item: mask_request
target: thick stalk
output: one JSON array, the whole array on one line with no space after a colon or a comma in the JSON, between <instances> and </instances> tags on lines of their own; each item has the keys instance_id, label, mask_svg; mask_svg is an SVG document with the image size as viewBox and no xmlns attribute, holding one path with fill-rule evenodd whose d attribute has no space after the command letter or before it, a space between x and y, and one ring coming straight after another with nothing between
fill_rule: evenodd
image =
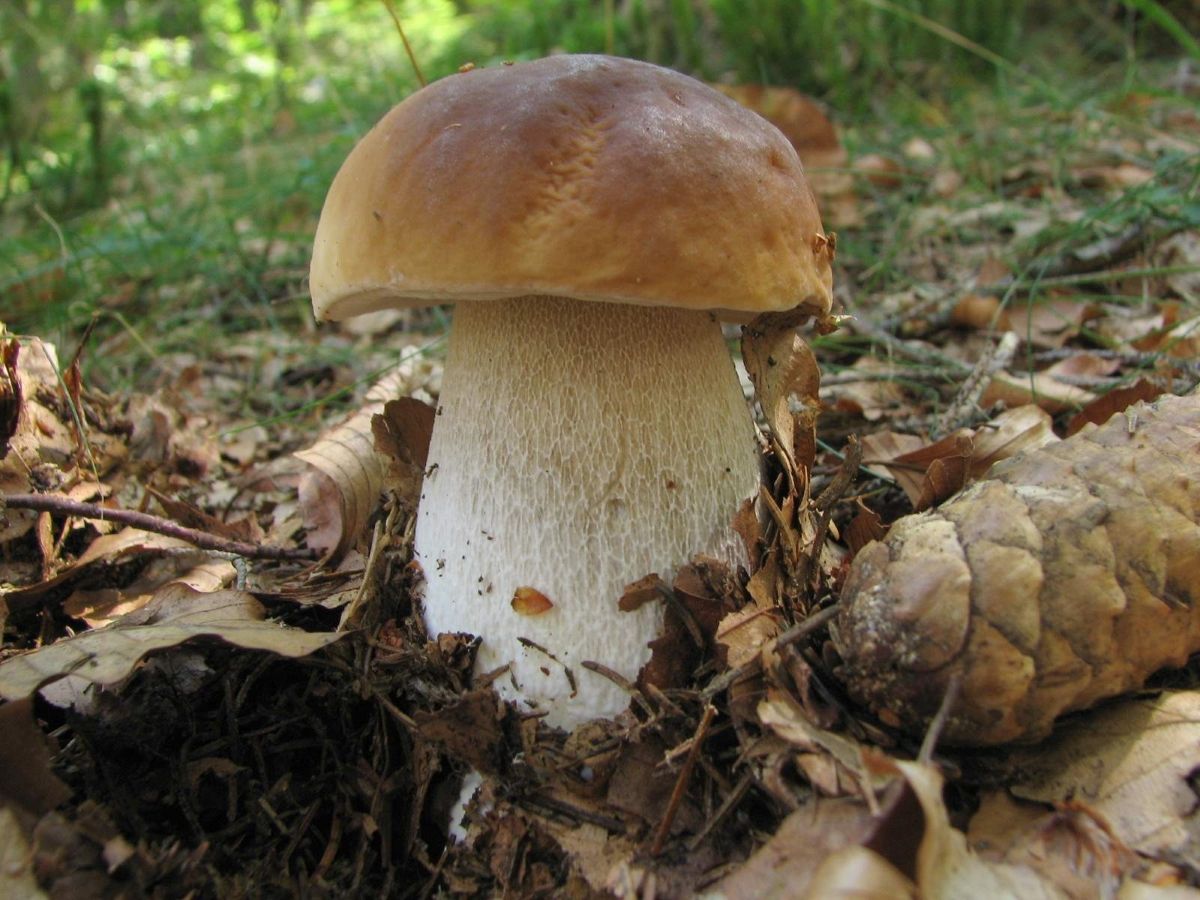
<instances>
[{"instance_id":1,"label":"thick stalk","mask_svg":"<svg viewBox=\"0 0 1200 900\"><path fill-rule=\"evenodd\" d=\"M653 571L669 581L678 567L698 552L739 563L742 550L729 524L742 501L757 492L759 468L753 425L718 325L707 313L576 301L553 297L526 297L513 300L458 303L417 524L416 551L426 576L425 615L430 632L468 632L484 638L476 668L485 672L511 663L511 672L496 683L503 694L549 712L549 722L569 728L591 717L615 715L630 699L618 686L580 666L586 660L599 662L632 680L649 657L647 643L659 634L662 604L652 602L633 612L618 611L617 602L627 584ZM533 588L554 605L537 616L514 611L512 600L518 588Z\"/></svg>"}]
</instances>

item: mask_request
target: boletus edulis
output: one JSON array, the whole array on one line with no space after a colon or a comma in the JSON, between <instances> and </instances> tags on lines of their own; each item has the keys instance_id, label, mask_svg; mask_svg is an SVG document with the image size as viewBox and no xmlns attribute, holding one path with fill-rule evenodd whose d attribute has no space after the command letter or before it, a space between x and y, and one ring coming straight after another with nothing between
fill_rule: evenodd
<instances>
[{"instance_id":1,"label":"boletus edulis","mask_svg":"<svg viewBox=\"0 0 1200 900\"><path fill-rule=\"evenodd\" d=\"M832 275L817 207L792 145L767 121L690 77L651 64L604 56L568 55L453 74L416 92L390 111L353 149L331 186L320 218L311 269L311 290L317 318L337 320L376 309L453 303L453 325L416 525L415 552L425 576L423 610L430 633L467 632L481 637L477 671L511 668L495 682L500 692L564 727L621 712L631 699L621 686L581 664L593 660L632 682L646 661L664 618L661 602L622 612L617 604L627 584L652 571L667 579L696 553L737 564L743 554L730 523L742 503L759 491L760 453L754 426L718 322L807 304L829 311Z\"/></svg>"}]
</instances>

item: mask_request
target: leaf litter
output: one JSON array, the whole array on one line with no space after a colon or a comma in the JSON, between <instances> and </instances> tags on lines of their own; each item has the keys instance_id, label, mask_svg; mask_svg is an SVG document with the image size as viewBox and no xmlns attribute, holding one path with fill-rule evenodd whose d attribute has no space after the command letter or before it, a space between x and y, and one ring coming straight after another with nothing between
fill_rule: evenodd
<instances>
[{"instance_id":1,"label":"leaf litter","mask_svg":"<svg viewBox=\"0 0 1200 900\"><path fill-rule=\"evenodd\" d=\"M185 359L153 394L108 397L60 369L49 343L6 339L0 391L0 482L5 494L49 492L107 508L137 510L226 539L318 550L325 563L251 558L65 511L3 510L1 710L22 725L0 729L0 757L27 761L22 783L0 778L0 830L10 858L6 887L78 896L147 895L503 893L518 896L839 896L872 888L887 896L1160 896L1200 881L1194 838L1194 676L1169 675L1171 689L1072 716L1045 742L1017 751L963 750L946 743L961 682L941 682L926 718L907 722L891 704L863 705L848 697L830 624L844 613L843 585L859 554L914 508L937 509L1001 460L1058 444L1085 424L1122 416L1134 435L1140 420L1130 403L1188 391L1197 381L1194 210L1176 201L1180 145L1194 146L1200 125L1176 114L1172 141L1142 134L1138 165L1129 162L1129 141L1097 142L1063 179L1037 161L1014 160L989 196L942 142L918 139L854 157L823 124L811 137L830 177L816 180L831 224L843 229L837 283L850 318L797 338L794 321L759 320L744 331L743 354L760 415L765 463L762 492L734 521L751 565L741 572L699 557L668 580L632 572L621 608L661 602L668 622L622 716L562 734L497 701L488 684L506 673L472 674L477 639L465 634L426 639L413 593L420 577L410 564L413 513L437 389L438 365L410 351L321 438L305 405L338 378L293 351L277 355L266 373L295 415L272 423L268 407L234 413L218 399L237 389L253 340L203 364ZM866 250L904 203L916 210L884 273ZM481 788L465 805L465 842L448 843L443 831L468 768L481 772ZM755 90L739 98L783 118L802 101ZM1002 635L1028 625L1020 612L995 624ZM361 347L378 336L344 330L334 337ZM396 316L370 329L405 326Z\"/></svg>"}]
</instances>

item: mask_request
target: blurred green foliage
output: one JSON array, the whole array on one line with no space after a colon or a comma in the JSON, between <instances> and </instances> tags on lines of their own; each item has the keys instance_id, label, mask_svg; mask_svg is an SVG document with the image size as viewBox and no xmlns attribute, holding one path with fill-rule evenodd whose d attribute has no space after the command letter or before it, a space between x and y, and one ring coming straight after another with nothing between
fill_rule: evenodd
<instances>
[{"instance_id":1,"label":"blurred green foliage","mask_svg":"<svg viewBox=\"0 0 1200 900\"><path fill-rule=\"evenodd\" d=\"M203 342L205 334L305 317L307 302L303 280L312 228L330 177L358 135L417 84L383 0L0 0L0 318L11 327L65 338L99 315L112 338L100 347L134 375L146 356ZM728 0L394 0L424 73L436 79L461 65L540 56L553 52L611 52L656 61L710 79L789 84L828 100L844 123L880 116L889 103L918 99L923 110L941 108L941 98L1034 72L1036 84L1069 65L1069 47L1086 59L1131 60L1152 40L1178 54L1197 13L1173 13L1155 0Z\"/></svg>"}]
</instances>

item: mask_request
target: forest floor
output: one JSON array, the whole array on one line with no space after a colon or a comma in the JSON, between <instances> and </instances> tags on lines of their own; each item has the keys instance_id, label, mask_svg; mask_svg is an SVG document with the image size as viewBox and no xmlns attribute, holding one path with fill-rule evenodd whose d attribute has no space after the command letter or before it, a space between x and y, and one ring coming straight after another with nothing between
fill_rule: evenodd
<instances>
[{"instance_id":1,"label":"forest floor","mask_svg":"<svg viewBox=\"0 0 1200 900\"><path fill-rule=\"evenodd\" d=\"M832 142L779 99L742 97L778 122L808 161L828 229L837 232L835 333L809 336L822 377L815 443L794 472L778 451L779 421L759 384L760 424L773 439L765 488L788 514L752 536L758 568L738 575L697 562L671 585L699 646L683 683L643 689L630 715L567 738L504 706L470 681L471 644L426 640L413 600L412 527L429 407L437 401L447 313L388 312L334 327L311 324L304 285L311 210L297 205L269 240L242 242L268 300L232 313L191 274L175 287L197 304L170 308L170 285L146 302L137 277L111 276L103 328L56 346L10 320L0 376L0 589L0 859L0 896L58 897L427 896L448 892L518 896L794 896L850 883L932 896L1050 896L1141 896L1200 886L1200 826L1194 773L1200 769L1200 694L1191 670L1160 674L1136 695L1072 717L1043 743L968 750L938 743L944 721L905 723L848 695L828 626L852 553L913 509L936 507L997 460L1060 441L1128 410L1132 403L1194 392L1200 374L1200 73L1181 63L1131 86L1068 102L1055 85L1031 82L844 131ZM470 844L449 844L439 827L469 767L486 779ZM57 289L52 267L10 290L14 310L30 311ZM753 578L773 557L779 567L768 590Z\"/></svg>"}]
</instances>

